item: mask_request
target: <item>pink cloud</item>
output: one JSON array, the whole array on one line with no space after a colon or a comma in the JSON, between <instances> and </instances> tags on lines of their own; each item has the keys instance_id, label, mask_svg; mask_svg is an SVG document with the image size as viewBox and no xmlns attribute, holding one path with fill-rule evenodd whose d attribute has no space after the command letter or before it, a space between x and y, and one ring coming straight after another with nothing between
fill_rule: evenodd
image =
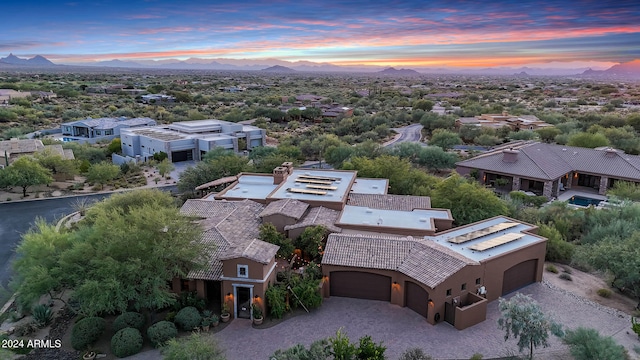
<instances>
[{"instance_id":1,"label":"pink cloud","mask_svg":"<svg viewBox=\"0 0 640 360\"><path fill-rule=\"evenodd\" d=\"M190 27L163 27L159 28L153 28L145 29L138 31L138 34L147 34L168 33L172 33L189 32L194 30L194 28Z\"/></svg>"},{"instance_id":2,"label":"pink cloud","mask_svg":"<svg viewBox=\"0 0 640 360\"><path fill-rule=\"evenodd\" d=\"M162 16L149 14L137 14L135 15L129 15L124 17L124 19L129 20L152 19L157 19L166 18L166 16Z\"/></svg>"}]
</instances>

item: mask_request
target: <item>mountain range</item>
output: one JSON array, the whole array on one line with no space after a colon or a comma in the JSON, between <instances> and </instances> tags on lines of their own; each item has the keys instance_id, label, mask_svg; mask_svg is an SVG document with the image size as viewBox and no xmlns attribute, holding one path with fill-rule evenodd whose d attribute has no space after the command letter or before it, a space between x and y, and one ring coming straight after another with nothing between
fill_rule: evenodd
<instances>
[{"instance_id":1,"label":"mountain range","mask_svg":"<svg viewBox=\"0 0 640 360\"><path fill-rule=\"evenodd\" d=\"M249 71L263 70L264 72L281 73L308 72L329 72L374 73L384 76L415 76L426 74L496 75L519 76L559 76L640 78L640 60L635 60L613 66L605 70L593 70L589 68L576 68L572 69L558 68L504 67L470 68L466 69L417 67L410 69L398 69L367 65L353 65L347 66L328 63L317 63L309 61L297 61L293 62L276 59L210 59L190 58L186 60L169 59L161 60L124 61L117 59L112 60L86 63L69 63L58 65L39 55L25 60L10 53L8 57L0 58L0 67L9 68L14 66L31 67L74 66L93 67L152 69L205 70L222 70Z\"/></svg>"}]
</instances>

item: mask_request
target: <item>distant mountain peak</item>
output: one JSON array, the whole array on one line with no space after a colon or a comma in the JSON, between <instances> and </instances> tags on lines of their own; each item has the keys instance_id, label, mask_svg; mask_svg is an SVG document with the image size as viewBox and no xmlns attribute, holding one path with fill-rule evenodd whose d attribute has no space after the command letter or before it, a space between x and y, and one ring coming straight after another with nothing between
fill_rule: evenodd
<instances>
[{"instance_id":1,"label":"distant mountain peak","mask_svg":"<svg viewBox=\"0 0 640 360\"><path fill-rule=\"evenodd\" d=\"M13 64L11 65L33 66L54 66L55 64L44 57L40 55L37 55L29 59L20 58L10 53L6 58L0 58L0 63Z\"/></svg>"},{"instance_id":2,"label":"distant mountain peak","mask_svg":"<svg viewBox=\"0 0 640 360\"><path fill-rule=\"evenodd\" d=\"M266 72L271 72L290 73L297 72L297 71L291 68L279 65L275 65L261 70L261 71Z\"/></svg>"},{"instance_id":3,"label":"distant mountain peak","mask_svg":"<svg viewBox=\"0 0 640 360\"><path fill-rule=\"evenodd\" d=\"M412 69L405 69L403 68L399 69L395 69L394 67L390 67L388 68L378 72L380 74L387 75L408 76L420 75L420 73Z\"/></svg>"}]
</instances>

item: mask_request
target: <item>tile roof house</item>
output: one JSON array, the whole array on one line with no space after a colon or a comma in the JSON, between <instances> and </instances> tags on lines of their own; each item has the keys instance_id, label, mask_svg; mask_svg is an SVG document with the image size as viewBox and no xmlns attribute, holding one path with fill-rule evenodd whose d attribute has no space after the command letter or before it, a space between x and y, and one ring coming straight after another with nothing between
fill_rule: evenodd
<instances>
[{"instance_id":1,"label":"tile roof house","mask_svg":"<svg viewBox=\"0 0 640 360\"><path fill-rule=\"evenodd\" d=\"M526 142L517 142L508 148L502 148L456 163L456 170L463 175L469 175L473 171L477 172L477 178L485 184L496 186L496 179L505 179L503 187L504 191L520 190L533 192L548 198L557 197L562 190L577 187L596 189L599 194L604 194L617 181L640 182L640 156L626 154L620 150L609 148L592 149L528 141Z\"/></svg>"},{"instance_id":2,"label":"tile roof house","mask_svg":"<svg viewBox=\"0 0 640 360\"><path fill-rule=\"evenodd\" d=\"M535 235L537 227L501 216L460 227L451 228L452 219L449 209L432 209L429 197L394 195L369 192L369 186L355 185L357 172L322 170L294 170L283 164L269 181L255 175L238 175L238 180L229 186L234 192L229 199L218 196L232 190L226 189L214 197L186 201L180 213L197 218L204 231L201 241L213 245L207 267L192 270L185 280L176 279L173 285L174 291L195 290L201 296L230 305L235 317L252 318L249 310L252 303L264 307L265 291L275 280L278 266L275 260L278 246L259 240L259 228L262 223L272 223L290 239L296 239L309 226L323 225L330 233L323 249L322 265L323 281L321 291L324 297L341 296L386 301L412 309L432 324L445 320L460 330L485 320L488 302L541 279L547 239Z\"/></svg>"},{"instance_id":3,"label":"tile roof house","mask_svg":"<svg viewBox=\"0 0 640 360\"><path fill-rule=\"evenodd\" d=\"M509 115L506 111L501 114L485 114L475 117L462 117L456 120L456 127L458 128L464 125L471 125L498 129L504 127L508 127L515 131L522 130L534 130L547 127L551 127L554 126L541 120L534 115Z\"/></svg>"},{"instance_id":4,"label":"tile roof house","mask_svg":"<svg viewBox=\"0 0 640 360\"><path fill-rule=\"evenodd\" d=\"M41 140L35 139L21 139L13 138L13 139L2 141L0 141L0 157L2 157L0 164L6 166L5 159L8 159L9 164L19 157L25 155L31 155L45 148Z\"/></svg>"}]
</instances>

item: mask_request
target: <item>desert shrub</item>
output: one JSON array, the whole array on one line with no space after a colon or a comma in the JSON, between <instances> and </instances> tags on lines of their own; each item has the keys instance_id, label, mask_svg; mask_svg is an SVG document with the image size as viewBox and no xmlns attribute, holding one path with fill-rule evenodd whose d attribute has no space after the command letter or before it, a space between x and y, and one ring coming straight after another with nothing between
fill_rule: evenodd
<instances>
[{"instance_id":1,"label":"desert shrub","mask_svg":"<svg viewBox=\"0 0 640 360\"><path fill-rule=\"evenodd\" d=\"M604 288L602 288L597 290L597 294L602 297L607 298L611 297L612 293L612 291L608 289Z\"/></svg>"},{"instance_id":2,"label":"desert shrub","mask_svg":"<svg viewBox=\"0 0 640 360\"><path fill-rule=\"evenodd\" d=\"M330 337L328 340L331 346L332 350L332 354L335 360L346 360L353 359L357 353L357 349L355 345L351 343L349 337L344 333L342 329L339 329L336 333L335 337Z\"/></svg>"},{"instance_id":3,"label":"desert shrub","mask_svg":"<svg viewBox=\"0 0 640 360\"><path fill-rule=\"evenodd\" d=\"M640 338L640 322L636 322L634 317L632 317L632 329Z\"/></svg>"},{"instance_id":4,"label":"desert shrub","mask_svg":"<svg viewBox=\"0 0 640 360\"><path fill-rule=\"evenodd\" d=\"M112 325L112 330L115 332L125 328L130 327L140 330L143 328L146 322L144 315L136 312L125 312L117 317L114 321Z\"/></svg>"},{"instance_id":5,"label":"desert shrub","mask_svg":"<svg viewBox=\"0 0 640 360\"><path fill-rule=\"evenodd\" d=\"M483 355L478 353L474 353L470 359L471 360L481 360L483 359Z\"/></svg>"},{"instance_id":6,"label":"desert shrub","mask_svg":"<svg viewBox=\"0 0 640 360\"><path fill-rule=\"evenodd\" d=\"M572 281L572 277L567 273L563 273L559 275L559 278L567 281Z\"/></svg>"},{"instance_id":7,"label":"desert shrub","mask_svg":"<svg viewBox=\"0 0 640 360\"><path fill-rule=\"evenodd\" d=\"M175 339L170 339L165 346L162 347L162 355L165 360L201 359L216 360L221 360L225 359L223 352L216 343L213 338L202 335L198 333L194 333L189 336L179 340Z\"/></svg>"},{"instance_id":8,"label":"desert shrub","mask_svg":"<svg viewBox=\"0 0 640 360\"><path fill-rule=\"evenodd\" d=\"M617 344L613 338L601 336L595 329L581 328L581 327L574 330L567 330L563 340L569 346L571 354L576 360L621 360L628 359L627 353L624 347Z\"/></svg>"},{"instance_id":9,"label":"desert shrub","mask_svg":"<svg viewBox=\"0 0 640 360\"><path fill-rule=\"evenodd\" d=\"M149 327L147 331L147 335L149 339L155 347L162 346L167 340L177 337L178 331L174 323L167 321L161 321L156 323Z\"/></svg>"},{"instance_id":10,"label":"desert shrub","mask_svg":"<svg viewBox=\"0 0 640 360\"><path fill-rule=\"evenodd\" d=\"M400 360L433 360L433 359L430 355L425 354L423 350L419 348L410 348L403 352L399 359Z\"/></svg>"},{"instance_id":11,"label":"desert shrub","mask_svg":"<svg viewBox=\"0 0 640 360\"><path fill-rule=\"evenodd\" d=\"M128 327L117 331L111 340L111 350L115 356L120 358L125 357L136 354L142 349L143 343L143 338L139 330L131 327Z\"/></svg>"},{"instance_id":12,"label":"desert shrub","mask_svg":"<svg viewBox=\"0 0 640 360\"><path fill-rule=\"evenodd\" d=\"M306 307L310 309L319 307L322 303L322 297L318 287L321 280L317 280L310 278L304 278L299 282L293 286L293 290L300 300ZM296 301L294 306L300 304Z\"/></svg>"},{"instance_id":13,"label":"desert shrub","mask_svg":"<svg viewBox=\"0 0 640 360\"><path fill-rule=\"evenodd\" d=\"M301 344L297 344L287 349L280 349L270 356L269 359L274 360L279 360L320 359L331 359L331 348L327 339L322 339L316 341L310 345L309 349L307 349Z\"/></svg>"},{"instance_id":14,"label":"desert shrub","mask_svg":"<svg viewBox=\"0 0 640 360\"><path fill-rule=\"evenodd\" d=\"M19 337L27 336L32 334L37 331L39 327L38 326L35 322L31 321L32 322L26 322L20 325L16 326L14 330L14 334Z\"/></svg>"},{"instance_id":15,"label":"desert shrub","mask_svg":"<svg viewBox=\"0 0 640 360\"><path fill-rule=\"evenodd\" d=\"M572 269L567 267L563 267L562 271L565 273L570 274L572 274Z\"/></svg>"},{"instance_id":16,"label":"desert shrub","mask_svg":"<svg viewBox=\"0 0 640 360\"><path fill-rule=\"evenodd\" d=\"M71 340L72 347L77 350L84 350L90 345L97 341L104 332L106 327L106 323L104 319L99 317L87 317L77 322L72 329Z\"/></svg>"},{"instance_id":17,"label":"desert shrub","mask_svg":"<svg viewBox=\"0 0 640 360\"><path fill-rule=\"evenodd\" d=\"M176 315L174 322L183 330L190 331L199 326L202 320L202 318L197 308L192 306L188 306L180 310Z\"/></svg>"},{"instance_id":18,"label":"desert shrub","mask_svg":"<svg viewBox=\"0 0 640 360\"><path fill-rule=\"evenodd\" d=\"M557 274L559 272L557 268L552 264L550 264L546 266L546 270L552 273Z\"/></svg>"},{"instance_id":19,"label":"desert shrub","mask_svg":"<svg viewBox=\"0 0 640 360\"><path fill-rule=\"evenodd\" d=\"M384 353L386 351L386 347L383 346L382 343L377 344L372 340L371 336L364 336L359 339L359 346L357 350L357 359L376 360L385 360Z\"/></svg>"},{"instance_id":20,"label":"desert shrub","mask_svg":"<svg viewBox=\"0 0 640 360\"><path fill-rule=\"evenodd\" d=\"M51 322L53 318L53 314L51 309L48 305L44 304L39 304L34 307L32 311L33 320L38 327L42 328L46 326Z\"/></svg>"}]
</instances>

